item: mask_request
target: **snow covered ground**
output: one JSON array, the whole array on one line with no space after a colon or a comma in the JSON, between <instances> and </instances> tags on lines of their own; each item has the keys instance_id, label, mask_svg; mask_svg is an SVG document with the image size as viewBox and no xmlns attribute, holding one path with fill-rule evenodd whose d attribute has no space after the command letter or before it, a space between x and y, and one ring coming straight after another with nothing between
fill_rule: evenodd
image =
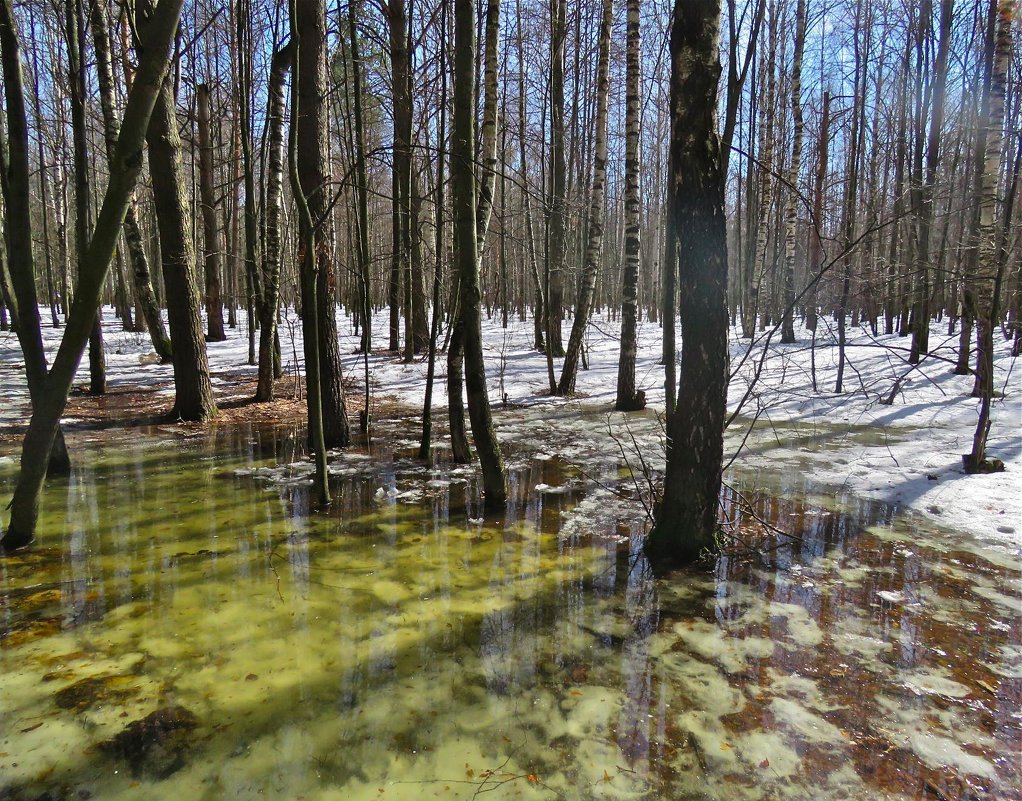
<instances>
[{"instance_id":1,"label":"snow covered ground","mask_svg":"<svg viewBox=\"0 0 1022 801\"><path fill-rule=\"evenodd\" d=\"M931 332L932 353L917 370L907 364L909 340L895 336L874 337L865 329L850 329L844 392L834 393L837 362L836 334L823 318L814 353L818 392L813 391L811 368L814 351L808 331L798 330L796 344L779 345L776 336L764 355L762 334L752 346L732 331L729 411L746 402L728 432L727 448L736 465L768 471L799 471L862 496L898 503L991 546L1018 555L1022 539L1022 375L1003 338L997 336L996 389L1004 395L994 404L988 455L1004 460L1004 474L966 476L961 468L961 454L970 451L978 404L970 395L974 378L951 374L958 338L936 323ZM619 323L599 314L591 325L587 341L589 369L579 373L576 396L566 399L549 397L545 357L532 349L532 323L514 320L503 330L498 316L483 322L491 402L532 407L530 418L546 412L568 420L567 410L605 411L612 426L634 428L639 446L654 465L662 464L659 428L653 416L610 413L615 395ZM150 363L151 346L146 335L124 333L108 308L104 321L110 386L173 382L171 366ZM407 365L394 355L378 352L369 359L370 381L375 396L421 408L427 367L423 358ZM28 406L16 336L0 331L0 428L25 422ZM636 382L653 410L662 410L664 400L660 326L645 321L640 324ZM256 372L247 362L247 337L243 322L228 334L228 341L208 345L213 381L228 390L225 374ZM362 387L363 363L354 353L358 341L348 318L340 313L338 323L348 379ZM280 330L285 370L294 371L302 352L300 327L290 314ZM593 427L591 415L573 424L572 437L599 440L594 447L617 446ZM433 400L442 413L446 401L442 355ZM381 312L374 321L374 344L380 348L386 337L386 315ZM61 330L45 327L46 348L53 354ZM883 403L900 377L904 377L890 405ZM85 359L78 383L88 382ZM565 342L571 325L565 321ZM500 434L502 415L495 420Z\"/></svg>"}]
</instances>

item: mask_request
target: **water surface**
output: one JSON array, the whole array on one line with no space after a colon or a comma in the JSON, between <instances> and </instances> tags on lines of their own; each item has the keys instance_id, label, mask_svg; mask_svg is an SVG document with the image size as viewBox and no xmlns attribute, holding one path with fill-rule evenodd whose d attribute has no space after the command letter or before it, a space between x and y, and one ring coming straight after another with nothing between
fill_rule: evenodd
<instances>
[{"instance_id":1,"label":"water surface","mask_svg":"<svg viewBox=\"0 0 1022 801\"><path fill-rule=\"evenodd\" d=\"M300 427L221 429L202 437L157 428L113 445L77 434L73 477L46 487L38 547L0 563L0 798L202 799L643 798L700 799L1019 799L1022 686L1018 556L977 549L882 504L860 502L793 476L735 475L737 489L752 493L757 517L800 536L760 561L731 555L705 567L654 580L638 553L644 513L593 484L630 491L613 451L572 464L559 458L555 441L537 450L535 429L506 437L512 469L508 515L482 515L475 470L438 460L427 468L413 458L413 424L396 423L372 453L355 449L330 460L335 501L327 514L311 515ZM9 492L16 464L0 462L0 491ZM762 524L743 512L742 536L756 537ZM724 505L739 516L730 491Z\"/></svg>"}]
</instances>

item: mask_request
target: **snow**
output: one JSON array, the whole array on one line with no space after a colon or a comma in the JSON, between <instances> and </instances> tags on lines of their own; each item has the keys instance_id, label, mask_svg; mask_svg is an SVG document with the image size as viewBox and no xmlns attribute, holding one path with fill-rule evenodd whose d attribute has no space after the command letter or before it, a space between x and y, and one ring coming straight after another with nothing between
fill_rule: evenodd
<instances>
[{"instance_id":1,"label":"snow","mask_svg":"<svg viewBox=\"0 0 1022 801\"><path fill-rule=\"evenodd\" d=\"M968 476L962 469L961 454L970 451L979 402L970 396L974 378L951 374L959 337L947 334L946 323L934 323L931 332L932 353L915 370L907 363L909 338L872 335L866 327L849 328L844 392L834 392L837 364L836 330L821 316L815 349L808 331L796 328L797 343L785 346L761 333L750 343L732 329L729 413L746 401L727 434L726 459L734 457L736 466L767 471L797 471L862 497L890 502L969 536L983 546L1017 556L1022 542L1022 377L1006 341L996 335L995 387L1002 396L995 401L987 454L1005 461L1005 473ZM662 433L656 416L612 413L616 382L619 323L605 314L595 315L587 337L588 370L579 371L576 395L568 399L549 397L545 357L532 349L533 322L514 320L503 330L498 314L482 322L490 399L495 408L526 407L532 420L557 417L556 425L570 426L571 450L619 453L606 428L632 431L632 444L655 468L662 465ZM154 363L147 335L123 332L111 309L103 310L109 386L166 385L172 394L172 366ZM394 354L378 351L369 358L370 385L375 398L421 408L427 366L423 357L407 365ZM28 401L17 340L13 333L0 331L0 429L27 421ZM664 400L660 325L645 320L638 325L637 389L645 390L649 407L662 415ZM248 340L243 317L238 329L228 329L227 341L208 344L208 353L215 386L228 373L254 376L256 367L247 365ZM338 311L338 327L346 376L362 391L364 360L354 353L359 340L346 313ZM291 310L280 328L285 373L293 373L302 362L301 328ZM445 359L439 356L433 406L442 416L446 405ZM385 309L374 318L374 344L380 348L388 325ZM61 330L47 326L42 329L49 358L55 352ZM536 450L571 458L570 454L541 442ZM606 425L578 414L602 410ZM76 383L88 383L87 362L84 358ZM903 379L889 406L884 403L899 377ZM813 390L811 366L815 354L818 392ZM497 431L511 424L496 414ZM564 321L564 342L572 322Z\"/></svg>"}]
</instances>

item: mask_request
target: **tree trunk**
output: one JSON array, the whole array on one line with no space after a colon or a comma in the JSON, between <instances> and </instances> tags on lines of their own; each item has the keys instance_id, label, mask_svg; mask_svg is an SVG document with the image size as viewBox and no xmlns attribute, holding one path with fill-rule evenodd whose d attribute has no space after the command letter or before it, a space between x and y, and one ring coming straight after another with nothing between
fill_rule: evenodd
<instances>
[{"instance_id":1,"label":"tree trunk","mask_svg":"<svg viewBox=\"0 0 1022 801\"><path fill-rule=\"evenodd\" d=\"M803 138L803 122L801 98L801 73L806 31L806 0L797 0L795 43L791 80L791 101L793 124L793 138L791 162L789 166L786 194L787 200L785 215L784 290L781 332L781 343L786 344L795 343L794 323L796 243L798 218L797 213L799 194L798 190Z\"/></svg>"},{"instance_id":2,"label":"tree trunk","mask_svg":"<svg viewBox=\"0 0 1022 801\"><path fill-rule=\"evenodd\" d=\"M640 44L640 0L627 0L626 93L624 219L625 239L621 310L621 339L618 367L615 409L622 411L632 411L643 408L645 399L636 392L635 379L637 309L639 268L641 255L640 231L641 219L640 174L639 152L641 87Z\"/></svg>"},{"instance_id":3,"label":"tree trunk","mask_svg":"<svg viewBox=\"0 0 1022 801\"><path fill-rule=\"evenodd\" d=\"M645 543L646 554L654 561L690 561L714 547L723 457L723 433L728 375L727 314L727 246L724 200L724 185L716 127L716 102L720 70L718 44L720 13L719 0L676 0L671 37L671 182L676 232L684 232L686 245L678 248L679 310L682 335L682 356L676 409L668 421L667 467L662 500L657 506L654 525Z\"/></svg>"},{"instance_id":4,"label":"tree trunk","mask_svg":"<svg viewBox=\"0 0 1022 801\"><path fill-rule=\"evenodd\" d=\"M321 231L322 223L313 210L314 198L317 210L322 209L323 157L322 90L324 83L322 51L324 44L324 8L321 0L290 0L291 40L295 64L292 82L292 113L288 152L290 184L298 212L300 238L298 252L301 275L303 344L304 349L309 435L309 443L315 459L315 487L318 504L325 507L330 501L327 472L327 444L324 416L325 395L322 385L322 340L319 291L321 286L318 274L324 261L319 252L323 245Z\"/></svg>"},{"instance_id":5,"label":"tree trunk","mask_svg":"<svg viewBox=\"0 0 1022 801\"><path fill-rule=\"evenodd\" d=\"M936 61L932 75L932 94L929 130L926 145L926 171L917 193L916 221L917 231L915 278L917 282L913 314L914 325L909 363L916 365L929 350L930 304L930 271L931 255L930 238L934 215L934 192L940 156L940 142L944 118L944 102L953 10L953 0L941 0L940 32ZM922 138L921 127L917 134Z\"/></svg>"},{"instance_id":6,"label":"tree trunk","mask_svg":"<svg viewBox=\"0 0 1022 801\"><path fill-rule=\"evenodd\" d=\"M435 231L434 250L435 266L432 296L432 313L423 417L423 424L419 455L420 459L429 460L432 443L432 397L436 366L437 344L441 314L440 307L443 258L447 245L444 236L445 192L445 158L447 127L447 66L448 32L447 1L442 0L440 20L442 35L440 36L438 78L440 82L439 117L437 131L435 202ZM368 361L366 367L366 377L368 382ZM367 398L366 418L368 419L368 402Z\"/></svg>"},{"instance_id":7,"label":"tree trunk","mask_svg":"<svg viewBox=\"0 0 1022 801\"><path fill-rule=\"evenodd\" d=\"M760 308L761 285L767 269L767 249L770 227L769 220L772 204L776 79L776 52L778 21L778 11L775 1L769 4L768 45L766 64L766 81L763 113L760 126L760 140L762 153L758 168L759 176L757 225L755 253L751 268L750 294L743 309L743 337L753 337Z\"/></svg>"},{"instance_id":8,"label":"tree trunk","mask_svg":"<svg viewBox=\"0 0 1022 801\"><path fill-rule=\"evenodd\" d=\"M322 0L297 0L299 33L302 45L296 64L299 99L297 121L297 167L303 193L309 208L315 241L316 281L315 305L309 305L303 294L303 320L310 314L317 314L319 372L324 436L327 447L342 447L349 444L350 436L342 383L342 376L335 313L333 264L328 233L329 197L326 150L326 57L325 9Z\"/></svg>"},{"instance_id":9,"label":"tree trunk","mask_svg":"<svg viewBox=\"0 0 1022 801\"><path fill-rule=\"evenodd\" d=\"M284 155L284 143L283 139L285 107L284 82L292 63L293 49L287 45L274 53L271 63L268 91L268 163L266 181L263 263L263 290L261 310L256 400L263 402L273 400L274 366L274 355L280 287L280 226Z\"/></svg>"},{"instance_id":10,"label":"tree trunk","mask_svg":"<svg viewBox=\"0 0 1022 801\"><path fill-rule=\"evenodd\" d=\"M35 283L31 223L28 127L23 88L20 45L11 0L0 0L0 58L3 72L6 106L8 164L4 168L5 234L10 282L10 296L7 300L25 362L26 379L34 411L42 403L47 373L47 364L43 346ZM70 462L62 433L58 428L53 438L52 453L47 445L48 469L45 460L42 466L51 475L67 475L70 471Z\"/></svg>"},{"instance_id":11,"label":"tree trunk","mask_svg":"<svg viewBox=\"0 0 1022 801\"><path fill-rule=\"evenodd\" d=\"M354 152L356 189L356 218L358 273L360 288L361 307L360 312L362 329L360 351L366 354L371 353L372 343L371 266L369 242L368 181L365 148L365 129L363 117L363 86L362 71L363 67L357 25L357 12L360 4L352 0L349 4L349 40L352 68L352 88L354 120Z\"/></svg>"},{"instance_id":12,"label":"tree trunk","mask_svg":"<svg viewBox=\"0 0 1022 801\"><path fill-rule=\"evenodd\" d=\"M506 476L500 450L493 427L487 390L482 348L479 273L477 246L477 213L474 160L475 156L473 103L475 44L475 19L474 0L455 0L454 103L451 157L454 234L460 277L460 310L464 340L466 393L474 443L479 456L483 478L484 504L489 510L503 510L507 497Z\"/></svg>"},{"instance_id":13,"label":"tree trunk","mask_svg":"<svg viewBox=\"0 0 1022 801\"><path fill-rule=\"evenodd\" d=\"M564 69L566 30L565 15L565 0L551 0L550 145L550 175L549 238L547 256L546 323L545 321L548 355L560 357L564 355L561 330L566 252L565 230L566 224L566 170L564 148ZM551 390L555 390L555 384L551 373Z\"/></svg>"},{"instance_id":14,"label":"tree trunk","mask_svg":"<svg viewBox=\"0 0 1022 801\"><path fill-rule=\"evenodd\" d=\"M989 95L989 110L986 127L986 145L983 165L978 228L979 256L976 273L972 281L977 336L976 349L976 368L980 411L971 452L962 457L966 471L972 473L1003 469L1003 463L986 460L987 441L991 425L991 403L994 395L993 376L993 333L999 319L997 291L998 244L996 211L998 179L1003 143L1005 112L1005 88L1011 55L1011 28L1015 7L1015 0L1000 0L997 9L997 23Z\"/></svg>"},{"instance_id":15,"label":"tree trunk","mask_svg":"<svg viewBox=\"0 0 1022 801\"><path fill-rule=\"evenodd\" d=\"M168 75L153 111L146 137L160 243L160 248L172 343L176 399L172 415L183 420L200 421L209 419L217 414L210 377L200 312L200 301L194 269L194 257L191 233L191 221L186 184L180 157L181 148L173 92L172 76Z\"/></svg>"},{"instance_id":16,"label":"tree trunk","mask_svg":"<svg viewBox=\"0 0 1022 801\"><path fill-rule=\"evenodd\" d=\"M400 346L401 283L409 268L409 214L411 159L412 101L409 90L409 77L408 24L405 0L388 0L385 10L389 32L393 102L393 159L392 236L393 246L390 294L390 350L398 350Z\"/></svg>"},{"instance_id":17,"label":"tree trunk","mask_svg":"<svg viewBox=\"0 0 1022 801\"><path fill-rule=\"evenodd\" d=\"M558 386L558 394L563 396L574 392L579 358L581 353L584 335L589 323L596 281L601 262L604 236L605 194L607 154L607 125L609 86L610 37L613 18L613 0L603 0L603 6L599 37L597 77L597 107L595 121L595 149L592 186L588 225L588 242L574 320Z\"/></svg>"},{"instance_id":18,"label":"tree trunk","mask_svg":"<svg viewBox=\"0 0 1022 801\"><path fill-rule=\"evenodd\" d=\"M251 100L253 92L251 18L250 0L240 0L235 7L237 15L237 38L239 42L239 76L237 82L239 118L239 135L241 140L243 185L245 194L243 213L245 241L244 250L248 347L248 364L256 365L257 298L262 295L257 268L257 256L258 224L256 207L255 172L255 162L252 151L251 120Z\"/></svg>"},{"instance_id":19,"label":"tree trunk","mask_svg":"<svg viewBox=\"0 0 1022 801\"><path fill-rule=\"evenodd\" d=\"M205 301L207 316L207 341L217 342L226 340L222 312L220 268L219 228L217 220L214 181L213 148L210 130L209 89L208 84L200 84L196 87L199 158L199 181L201 214L202 218L205 285Z\"/></svg>"},{"instance_id":20,"label":"tree trunk","mask_svg":"<svg viewBox=\"0 0 1022 801\"><path fill-rule=\"evenodd\" d=\"M133 195L127 210L124 225L124 236L131 264L136 300L141 309L154 349L162 361L170 361L172 357L171 344L153 286L142 234L137 220L136 203ZM97 64L97 75L104 125L105 142L108 159L113 157L120 129L116 111L116 81L111 54L112 40L104 4L99 0L92 0L90 18Z\"/></svg>"},{"instance_id":21,"label":"tree trunk","mask_svg":"<svg viewBox=\"0 0 1022 801\"><path fill-rule=\"evenodd\" d=\"M85 111L85 80L83 52L84 18L79 0L66 0L64 5L66 34L68 49L68 72L75 184L75 249L80 273L80 263L86 251L91 233L91 209L88 174L88 164L89 160ZM101 323L101 310L97 309L96 317L89 339L90 393L96 395L106 394L106 368Z\"/></svg>"}]
</instances>

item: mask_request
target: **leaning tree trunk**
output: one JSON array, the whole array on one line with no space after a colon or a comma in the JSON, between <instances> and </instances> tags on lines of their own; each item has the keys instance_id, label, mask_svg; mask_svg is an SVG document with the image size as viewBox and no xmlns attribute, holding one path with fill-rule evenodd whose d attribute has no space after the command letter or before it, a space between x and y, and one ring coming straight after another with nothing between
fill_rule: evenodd
<instances>
[{"instance_id":1,"label":"leaning tree trunk","mask_svg":"<svg viewBox=\"0 0 1022 801\"><path fill-rule=\"evenodd\" d=\"M164 362L172 359L171 345L153 287L146 253L136 216L134 196L131 198L126 215L124 225L124 236L131 264L135 295L145 321L155 351ZM108 25L104 3L100 0L92 0L90 19L97 65L97 76L104 126L104 136L108 161L114 155L121 126L116 111L115 75L111 55L111 36Z\"/></svg>"},{"instance_id":2,"label":"leaning tree trunk","mask_svg":"<svg viewBox=\"0 0 1022 801\"><path fill-rule=\"evenodd\" d=\"M585 260L575 315L558 386L558 394L564 396L574 391L580 354L584 335L589 323L596 281L601 259L604 235L605 195L607 152L607 125L609 86L610 34L613 17L613 0L603 0L602 18L600 28L597 73L597 90L595 126L595 148L592 191L590 200L588 240Z\"/></svg>"},{"instance_id":3,"label":"leaning tree trunk","mask_svg":"<svg viewBox=\"0 0 1022 801\"><path fill-rule=\"evenodd\" d=\"M978 231L980 251L977 269L972 281L977 335L976 351L978 395L980 399L980 411L971 452L962 457L966 471L972 473L1003 469L1003 463L986 459L987 442L991 425L991 404L994 392L993 379L993 333L998 321L997 285L998 247L996 208L998 176L1002 154L1005 112L1005 90L1011 54L1011 27L1015 9L1015 0L1001 0L998 6L993 66L991 74L985 155L982 170L982 185Z\"/></svg>"},{"instance_id":4,"label":"leaning tree trunk","mask_svg":"<svg viewBox=\"0 0 1022 801\"><path fill-rule=\"evenodd\" d=\"M262 402L273 400L275 348L280 285L280 226L284 155L283 137L285 108L284 81L291 66L293 49L287 44L272 56L268 91L268 163L266 181L263 260L263 292L260 309L260 331L258 361L258 379L255 400Z\"/></svg>"},{"instance_id":5,"label":"leaning tree trunk","mask_svg":"<svg viewBox=\"0 0 1022 801\"><path fill-rule=\"evenodd\" d=\"M35 282L31 220L28 128L21 68L21 51L11 0L0 0L0 59L3 71L6 107L8 163L3 171L5 177L2 183L5 205L5 234L10 282L10 295L7 299L25 362L26 381L34 410L41 404L46 382L47 364L43 346ZM65 475L70 472L70 462L62 433L58 428L53 438L52 453L48 446L48 470L51 475Z\"/></svg>"},{"instance_id":6,"label":"leaning tree trunk","mask_svg":"<svg viewBox=\"0 0 1022 801\"><path fill-rule=\"evenodd\" d=\"M87 252L82 260L75 300L67 320L62 340L38 404L34 404L33 413L22 448L21 467L12 501L10 523L0 542L0 548L7 550L28 545L34 538L38 518L39 500L47 459L57 435L59 419L93 325L107 273L133 189L142 165L143 144L150 116L163 87L170 51L183 0L162 0L148 19L142 22L140 32L145 47L141 50L137 77L129 94L115 156L110 163L110 175L106 192ZM9 10L8 0L0 1L0 36L6 35L4 6Z\"/></svg>"},{"instance_id":7,"label":"leaning tree trunk","mask_svg":"<svg viewBox=\"0 0 1022 801\"><path fill-rule=\"evenodd\" d=\"M679 387L675 411L668 420L667 466L663 492L645 548L652 561L690 561L714 547L723 457L723 436L728 376L727 249L723 175L720 170L720 152L716 124L717 93L720 70L718 45L720 9L719 0L676 0L671 37L671 181L676 231L685 235L685 244L678 248L679 302L682 348Z\"/></svg>"},{"instance_id":8,"label":"leaning tree trunk","mask_svg":"<svg viewBox=\"0 0 1022 801\"><path fill-rule=\"evenodd\" d=\"M482 257L493 206L497 165L497 106L498 94L497 71L500 8L498 0L487 0L485 24L484 80L484 97L479 160L481 169L476 215L476 224L478 255Z\"/></svg>"},{"instance_id":9,"label":"leaning tree trunk","mask_svg":"<svg viewBox=\"0 0 1022 801\"><path fill-rule=\"evenodd\" d=\"M621 309L621 340L619 356L615 408L620 411L631 411L643 408L645 400L637 394L635 384L635 368L637 345L637 299L641 244L640 239L641 214L639 149L641 88L640 57L640 0L628 0L627 11L625 159L624 218L625 244Z\"/></svg>"},{"instance_id":10,"label":"leaning tree trunk","mask_svg":"<svg viewBox=\"0 0 1022 801\"><path fill-rule=\"evenodd\" d=\"M217 408L214 400L200 313L200 300L195 273L188 191L180 156L181 146L174 104L172 76L168 75L153 111L146 137L155 208L160 238L160 248L172 343L176 399L172 415L183 420L198 421L206 420L216 415Z\"/></svg>"},{"instance_id":11,"label":"leaning tree trunk","mask_svg":"<svg viewBox=\"0 0 1022 801\"><path fill-rule=\"evenodd\" d=\"M455 0L454 96L451 159L454 236L460 276L460 312L464 338L466 394L473 438L482 469L485 508L502 511L507 499L506 475L500 450L493 427L487 390L482 348L479 272L477 245L477 213L474 160L475 144L473 105L475 44L475 17L474 0Z\"/></svg>"}]
</instances>

